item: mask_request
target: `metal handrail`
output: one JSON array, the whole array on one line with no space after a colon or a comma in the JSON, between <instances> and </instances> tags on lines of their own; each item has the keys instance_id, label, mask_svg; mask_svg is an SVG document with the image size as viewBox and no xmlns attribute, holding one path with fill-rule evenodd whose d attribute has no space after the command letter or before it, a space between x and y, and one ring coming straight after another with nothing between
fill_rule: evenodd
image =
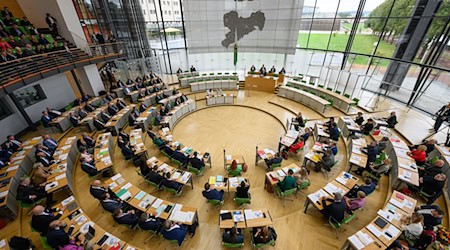
<instances>
[{"instance_id":1,"label":"metal handrail","mask_svg":"<svg viewBox=\"0 0 450 250\"><path fill-rule=\"evenodd\" d=\"M4 63L0 63L0 90L15 84L37 76L44 79L46 73L56 70L59 72L63 72L67 70L62 68L72 66L76 67L76 63L90 63L95 60L101 59L105 60L109 58L115 58L118 56L126 56L122 47L123 42L118 42L91 46L87 46L86 49L89 53L87 53L78 48L69 49L70 52L63 50L51 52L44 54L35 55L10 61Z\"/></svg>"}]
</instances>

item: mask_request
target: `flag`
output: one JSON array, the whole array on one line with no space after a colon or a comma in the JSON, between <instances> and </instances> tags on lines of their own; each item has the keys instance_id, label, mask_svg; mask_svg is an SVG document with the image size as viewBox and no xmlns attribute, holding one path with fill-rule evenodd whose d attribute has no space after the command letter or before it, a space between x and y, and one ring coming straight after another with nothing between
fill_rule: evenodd
<instances>
[{"instance_id":1,"label":"flag","mask_svg":"<svg viewBox=\"0 0 450 250\"><path fill-rule=\"evenodd\" d=\"M236 66L238 59L238 48L236 43L234 46L234 66Z\"/></svg>"}]
</instances>

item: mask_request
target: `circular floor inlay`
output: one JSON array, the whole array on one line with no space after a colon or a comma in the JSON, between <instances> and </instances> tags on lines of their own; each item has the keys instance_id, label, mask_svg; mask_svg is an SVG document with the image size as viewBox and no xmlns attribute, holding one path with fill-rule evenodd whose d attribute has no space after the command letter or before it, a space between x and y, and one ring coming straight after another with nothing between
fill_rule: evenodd
<instances>
[{"instance_id":1,"label":"circular floor inlay","mask_svg":"<svg viewBox=\"0 0 450 250\"><path fill-rule=\"evenodd\" d=\"M251 108L236 106L218 106L197 111L183 118L176 126L172 132L174 139L197 150L201 150L209 152L215 157L223 156L223 148L227 149L227 154L242 154L247 162L254 157L255 151L255 147L258 143L262 147L270 147L275 150L280 136L285 132L283 127L280 122L270 115L262 111Z\"/></svg>"}]
</instances>

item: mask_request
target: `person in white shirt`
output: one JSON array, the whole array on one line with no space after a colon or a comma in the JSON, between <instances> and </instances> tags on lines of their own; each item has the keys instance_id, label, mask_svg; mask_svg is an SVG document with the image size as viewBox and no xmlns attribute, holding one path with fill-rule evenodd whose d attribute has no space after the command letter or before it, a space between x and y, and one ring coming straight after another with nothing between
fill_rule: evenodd
<instances>
[{"instance_id":1,"label":"person in white shirt","mask_svg":"<svg viewBox=\"0 0 450 250\"><path fill-rule=\"evenodd\" d=\"M423 229L423 224L424 218L422 214L414 213L413 213L409 221L408 218L407 218L402 221L403 223L402 227L403 231L402 237L407 240L410 241L415 241L419 238L422 233Z\"/></svg>"}]
</instances>

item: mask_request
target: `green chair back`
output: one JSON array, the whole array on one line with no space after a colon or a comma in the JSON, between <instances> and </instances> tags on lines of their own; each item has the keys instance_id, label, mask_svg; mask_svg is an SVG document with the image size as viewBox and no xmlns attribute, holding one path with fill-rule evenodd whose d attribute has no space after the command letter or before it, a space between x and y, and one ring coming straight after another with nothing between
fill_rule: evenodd
<instances>
[{"instance_id":1,"label":"green chair back","mask_svg":"<svg viewBox=\"0 0 450 250\"><path fill-rule=\"evenodd\" d=\"M230 169L232 168L228 168L228 175L233 177L241 175L242 170L237 169L235 170Z\"/></svg>"},{"instance_id":2,"label":"green chair back","mask_svg":"<svg viewBox=\"0 0 450 250\"><path fill-rule=\"evenodd\" d=\"M346 94L345 92L344 96L347 98L351 98L350 94Z\"/></svg>"},{"instance_id":3,"label":"green chair back","mask_svg":"<svg viewBox=\"0 0 450 250\"><path fill-rule=\"evenodd\" d=\"M357 98L353 98L353 102L354 101L357 106L358 104L360 100L360 99Z\"/></svg>"},{"instance_id":4,"label":"green chair back","mask_svg":"<svg viewBox=\"0 0 450 250\"><path fill-rule=\"evenodd\" d=\"M158 184L153 182L146 179L145 180L149 186L152 186L158 189L159 188Z\"/></svg>"},{"instance_id":5,"label":"green chair back","mask_svg":"<svg viewBox=\"0 0 450 250\"><path fill-rule=\"evenodd\" d=\"M52 36L53 35L47 34L46 33L45 38L50 44L53 44L54 40Z\"/></svg>"},{"instance_id":6,"label":"green chair back","mask_svg":"<svg viewBox=\"0 0 450 250\"><path fill-rule=\"evenodd\" d=\"M176 166L181 167L182 163L179 161L175 159L171 158L171 161L174 165L178 165Z\"/></svg>"},{"instance_id":7,"label":"green chair back","mask_svg":"<svg viewBox=\"0 0 450 250\"><path fill-rule=\"evenodd\" d=\"M330 91L332 91L332 88L328 87L326 89Z\"/></svg>"},{"instance_id":8,"label":"green chair back","mask_svg":"<svg viewBox=\"0 0 450 250\"><path fill-rule=\"evenodd\" d=\"M248 193L249 197L247 198L240 198L236 197L236 193L237 194L236 192L234 196L234 201L240 206L244 204L251 204L251 195L252 194Z\"/></svg>"},{"instance_id":9,"label":"green chair back","mask_svg":"<svg viewBox=\"0 0 450 250\"><path fill-rule=\"evenodd\" d=\"M323 88L324 88L324 85L318 85L318 87Z\"/></svg>"},{"instance_id":10,"label":"green chair back","mask_svg":"<svg viewBox=\"0 0 450 250\"><path fill-rule=\"evenodd\" d=\"M162 154L169 158L171 157L164 151L161 151Z\"/></svg>"},{"instance_id":11,"label":"green chair back","mask_svg":"<svg viewBox=\"0 0 450 250\"><path fill-rule=\"evenodd\" d=\"M212 200L207 200L207 203L209 203L215 206L218 206L222 204L222 201L221 200L217 200L211 199Z\"/></svg>"},{"instance_id":12,"label":"green chair back","mask_svg":"<svg viewBox=\"0 0 450 250\"><path fill-rule=\"evenodd\" d=\"M43 248L46 249L54 249L48 244L47 240L47 237L43 236L40 236L40 240Z\"/></svg>"},{"instance_id":13,"label":"green chair back","mask_svg":"<svg viewBox=\"0 0 450 250\"><path fill-rule=\"evenodd\" d=\"M434 156L434 157L430 159L431 166L432 165L434 165L435 164L438 159L439 161L439 156Z\"/></svg>"},{"instance_id":14,"label":"green chair back","mask_svg":"<svg viewBox=\"0 0 450 250\"><path fill-rule=\"evenodd\" d=\"M301 184L298 188L300 189L304 189L308 187L309 185L310 187L311 182L309 179L308 181Z\"/></svg>"},{"instance_id":15,"label":"green chair back","mask_svg":"<svg viewBox=\"0 0 450 250\"><path fill-rule=\"evenodd\" d=\"M202 176L204 173L204 167L202 167L199 171L198 169L191 166L189 166L188 169L188 171L196 175L197 176Z\"/></svg>"},{"instance_id":16,"label":"green chair back","mask_svg":"<svg viewBox=\"0 0 450 250\"><path fill-rule=\"evenodd\" d=\"M281 167L281 162L279 163L275 163L270 165L270 169L273 170L276 168Z\"/></svg>"},{"instance_id":17,"label":"green chair back","mask_svg":"<svg viewBox=\"0 0 450 250\"><path fill-rule=\"evenodd\" d=\"M336 92L334 93L341 94L341 91L337 90L334 91Z\"/></svg>"},{"instance_id":18,"label":"green chair back","mask_svg":"<svg viewBox=\"0 0 450 250\"><path fill-rule=\"evenodd\" d=\"M179 196L181 195L181 191L182 191L181 189L179 193L177 190L163 186L163 190L168 192L175 196Z\"/></svg>"},{"instance_id":19,"label":"green chair back","mask_svg":"<svg viewBox=\"0 0 450 250\"><path fill-rule=\"evenodd\" d=\"M381 164L382 162L383 161L388 158L388 155L384 152L382 152L379 157L375 159L374 164L377 165Z\"/></svg>"},{"instance_id":20,"label":"green chair back","mask_svg":"<svg viewBox=\"0 0 450 250\"><path fill-rule=\"evenodd\" d=\"M275 240L272 240L266 243L262 243L256 244L254 245L256 249L260 249L265 247L268 246L275 246Z\"/></svg>"},{"instance_id":21,"label":"green chair back","mask_svg":"<svg viewBox=\"0 0 450 250\"><path fill-rule=\"evenodd\" d=\"M222 242L222 246L226 248L240 248L244 246L244 243L230 243Z\"/></svg>"}]
</instances>

